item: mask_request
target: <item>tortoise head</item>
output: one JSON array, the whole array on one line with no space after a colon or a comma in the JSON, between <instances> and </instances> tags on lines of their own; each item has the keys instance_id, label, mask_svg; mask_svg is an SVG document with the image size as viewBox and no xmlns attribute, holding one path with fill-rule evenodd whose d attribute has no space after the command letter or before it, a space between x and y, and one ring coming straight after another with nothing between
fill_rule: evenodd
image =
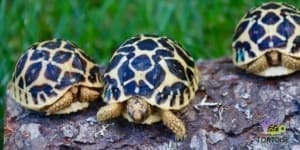
<instances>
[{"instance_id":1,"label":"tortoise head","mask_svg":"<svg viewBox=\"0 0 300 150\"><path fill-rule=\"evenodd\" d=\"M151 115L152 111L151 105L145 100L143 98L135 96L135 97L130 98L127 102L126 108L129 116L134 122L139 123L143 122L146 119Z\"/></svg>"}]
</instances>

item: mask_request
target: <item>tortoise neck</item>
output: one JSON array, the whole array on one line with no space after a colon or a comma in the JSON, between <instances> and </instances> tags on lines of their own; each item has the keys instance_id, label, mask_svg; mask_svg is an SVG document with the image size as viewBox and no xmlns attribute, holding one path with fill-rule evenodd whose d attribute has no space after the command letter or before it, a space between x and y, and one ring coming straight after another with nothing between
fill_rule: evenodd
<instances>
[{"instance_id":1,"label":"tortoise neck","mask_svg":"<svg viewBox=\"0 0 300 150\"><path fill-rule=\"evenodd\" d=\"M269 65L273 66L277 66L281 64L281 54L278 52L274 50L271 51L266 53L266 57L269 64Z\"/></svg>"}]
</instances>

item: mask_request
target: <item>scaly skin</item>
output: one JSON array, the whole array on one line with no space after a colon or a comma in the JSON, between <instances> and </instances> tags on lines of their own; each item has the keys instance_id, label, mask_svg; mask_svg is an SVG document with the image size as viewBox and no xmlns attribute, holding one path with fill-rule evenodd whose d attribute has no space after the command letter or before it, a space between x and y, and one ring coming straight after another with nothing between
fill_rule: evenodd
<instances>
[{"instance_id":1,"label":"scaly skin","mask_svg":"<svg viewBox=\"0 0 300 150\"><path fill-rule=\"evenodd\" d=\"M292 58L294 57L288 56L283 54L282 57L282 64L286 67L293 70L300 70L300 59Z\"/></svg>"},{"instance_id":2,"label":"scaly skin","mask_svg":"<svg viewBox=\"0 0 300 150\"><path fill-rule=\"evenodd\" d=\"M79 100L83 102L88 102L96 100L98 97L99 99L100 93L101 92L85 87L80 87L80 96Z\"/></svg>"},{"instance_id":3,"label":"scaly skin","mask_svg":"<svg viewBox=\"0 0 300 150\"><path fill-rule=\"evenodd\" d=\"M106 121L106 120L118 117L122 114L124 106L123 105L125 104L121 103L112 103L114 104L110 104L102 107L98 110L96 117L97 115L97 120L100 121Z\"/></svg>"},{"instance_id":4,"label":"scaly skin","mask_svg":"<svg viewBox=\"0 0 300 150\"><path fill-rule=\"evenodd\" d=\"M248 66L246 70L249 72L254 73L258 73L263 71L269 67L266 56L262 56L256 60Z\"/></svg>"},{"instance_id":5,"label":"scaly skin","mask_svg":"<svg viewBox=\"0 0 300 150\"><path fill-rule=\"evenodd\" d=\"M60 111L68 108L68 111L66 112L73 112L86 108L86 106L77 108L70 108L71 104L79 99L78 98L79 87L74 86L58 100L58 101L51 105L46 109L47 115L55 114ZM91 89L86 87L80 87L80 90L79 101L84 103L85 102L89 102L94 100L98 98L100 94L100 92Z\"/></svg>"},{"instance_id":6,"label":"scaly skin","mask_svg":"<svg viewBox=\"0 0 300 150\"><path fill-rule=\"evenodd\" d=\"M294 58L290 56L283 54L279 54L278 52L272 51L274 52L268 53L269 63L267 58L265 55L256 60L247 67L247 70L248 72L257 73L261 72L270 67L270 65L275 65L273 66L281 65L292 70L299 70L300 68L300 59ZM280 58L281 56L281 60Z\"/></svg>"},{"instance_id":7,"label":"scaly skin","mask_svg":"<svg viewBox=\"0 0 300 150\"><path fill-rule=\"evenodd\" d=\"M73 93L70 91L69 91L63 95L60 99L53 104L48 107L46 111L47 113L47 115L56 114L54 113L65 108L69 106L70 106L73 101Z\"/></svg>"},{"instance_id":8,"label":"scaly skin","mask_svg":"<svg viewBox=\"0 0 300 150\"><path fill-rule=\"evenodd\" d=\"M139 97L133 97L126 102L128 103L116 103L110 104L100 108L97 113L97 120L101 122L102 121L106 121L106 120L118 117L125 111L129 115L125 118L130 120L136 123L144 123L142 122L148 119L148 121L152 122L149 118L152 114L150 113L153 113L150 105L143 100L138 98ZM178 118L174 113L168 110L159 110L160 115L163 122L168 128L172 130L172 132L176 134L176 139L180 141L186 138L186 129L183 121ZM156 119L158 118L154 117L152 118ZM157 121L152 121L155 122Z\"/></svg>"},{"instance_id":9,"label":"scaly skin","mask_svg":"<svg viewBox=\"0 0 300 150\"><path fill-rule=\"evenodd\" d=\"M126 109L128 113L128 114L134 122L139 123L143 122L146 119L151 115L152 111L152 109L149 103L148 103L143 99L139 97L133 97L127 100Z\"/></svg>"},{"instance_id":10,"label":"scaly skin","mask_svg":"<svg viewBox=\"0 0 300 150\"><path fill-rule=\"evenodd\" d=\"M172 112L168 110L161 110L161 115L163 123L170 129L175 133L176 137L176 139L180 141L185 139L186 135L186 129L184 124L182 120L181 120Z\"/></svg>"}]
</instances>

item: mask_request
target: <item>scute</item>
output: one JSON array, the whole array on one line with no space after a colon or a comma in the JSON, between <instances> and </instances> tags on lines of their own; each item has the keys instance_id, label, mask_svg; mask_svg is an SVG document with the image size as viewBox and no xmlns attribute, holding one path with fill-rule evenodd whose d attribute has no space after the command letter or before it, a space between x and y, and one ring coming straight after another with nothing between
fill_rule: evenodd
<instances>
[{"instance_id":1,"label":"scute","mask_svg":"<svg viewBox=\"0 0 300 150\"><path fill-rule=\"evenodd\" d=\"M268 25L272 25L278 22L280 18L273 12L268 12L262 19L262 21L263 23Z\"/></svg>"},{"instance_id":2,"label":"scute","mask_svg":"<svg viewBox=\"0 0 300 150\"><path fill-rule=\"evenodd\" d=\"M134 96L139 96L143 98L152 105L156 106L162 109L178 110L187 105L191 99L193 99L195 92L198 88L198 72L191 56L178 44L174 41L166 37L162 37L150 35L144 35L142 34L131 38L119 47L112 56L110 64L104 75L105 89L104 87L103 98L106 103L114 103L123 102ZM127 56L131 53L131 57Z\"/></svg>"},{"instance_id":3,"label":"scute","mask_svg":"<svg viewBox=\"0 0 300 150\"><path fill-rule=\"evenodd\" d=\"M26 86L30 86L31 85L33 81L37 80L37 79L39 76L41 71L42 65L42 63L41 62L38 62L34 63L29 66L28 67L26 72L25 73L25 80Z\"/></svg>"},{"instance_id":4,"label":"scute","mask_svg":"<svg viewBox=\"0 0 300 150\"><path fill-rule=\"evenodd\" d=\"M147 73L146 76L146 80L155 88L159 87L166 78L166 73L162 67L160 66L162 65L155 64L152 70Z\"/></svg>"},{"instance_id":5,"label":"scute","mask_svg":"<svg viewBox=\"0 0 300 150\"><path fill-rule=\"evenodd\" d=\"M100 88L103 86L99 69L95 62L86 56L83 51L70 42L57 39L52 39L54 40L45 41L35 44L24 52L18 61L13 74L12 79L9 84L9 90L13 99L24 107L38 111L42 111L43 108L52 104L65 94L72 86L79 85L94 88Z\"/></svg>"},{"instance_id":6,"label":"scute","mask_svg":"<svg viewBox=\"0 0 300 150\"><path fill-rule=\"evenodd\" d=\"M57 66L50 63L49 62L46 66L46 67L45 71L46 69L44 76L45 74L46 79L54 81L57 81L61 72L61 69Z\"/></svg>"},{"instance_id":7,"label":"scute","mask_svg":"<svg viewBox=\"0 0 300 150\"><path fill-rule=\"evenodd\" d=\"M281 53L291 56L295 58L300 58L300 54L299 50L295 50L295 47L299 47L300 42L296 42L300 34L300 27L299 23L300 11L294 7L284 3L276 2L269 2L261 5L256 8L249 11L240 21L236 28L234 36L232 45L233 49L233 57L232 57L234 64L240 67L244 68L245 66L266 53L271 50L276 50Z\"/></svg>"},{"instance_id":8,"label":"scute","mask_svg":"<svg viewBox=\"0 0 300 150\"><path fill-rule=\"evenodd\" d=\"M147 55L140 55L136 57L135 57L131 63L132 67L136 69L134 70L140 71L144 71L148 69L152 66L150 59Z\"/></svg>"}]
</instances>

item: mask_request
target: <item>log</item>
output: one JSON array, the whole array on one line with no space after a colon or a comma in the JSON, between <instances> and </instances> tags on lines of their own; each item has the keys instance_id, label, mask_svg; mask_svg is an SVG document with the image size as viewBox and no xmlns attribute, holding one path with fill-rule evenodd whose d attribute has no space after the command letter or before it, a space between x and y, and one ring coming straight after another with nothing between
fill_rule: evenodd
<instances>
[{"instance_id":1,"label":"log","mask_svg":"<svg viewBox=\"0 0 300 150\"><path fill-rule=\"evenodd\" d=\"M296 149L300 147L300 72L288 76L268 78L259 77L248 73L233 66L232 61L228 58L206 61L198 61L197 65L201 73L200 89L197 93L194 99L188 107L178 112L177 115L185 122L188 133L187 139L180 141L176 141L173 133L160 122L152 125L143 125L131 123L122 118L115 119L105 123L98 123L95 116L99 107L105 104L100 100L92 103L90 107L83 111L67 115L45 116L44 114L28 110L21 107L13 101L11 97L7 94L6 99L4 147L6 149L18 150L47 149L195 149L199 150L216 149L256 149L260 148L273 149ZM270 125L274 127L283 127L287 130L277 130L283 132L271 134ZM206 99L206 103L202 102Z\"/></svg>"}]
</instances>

